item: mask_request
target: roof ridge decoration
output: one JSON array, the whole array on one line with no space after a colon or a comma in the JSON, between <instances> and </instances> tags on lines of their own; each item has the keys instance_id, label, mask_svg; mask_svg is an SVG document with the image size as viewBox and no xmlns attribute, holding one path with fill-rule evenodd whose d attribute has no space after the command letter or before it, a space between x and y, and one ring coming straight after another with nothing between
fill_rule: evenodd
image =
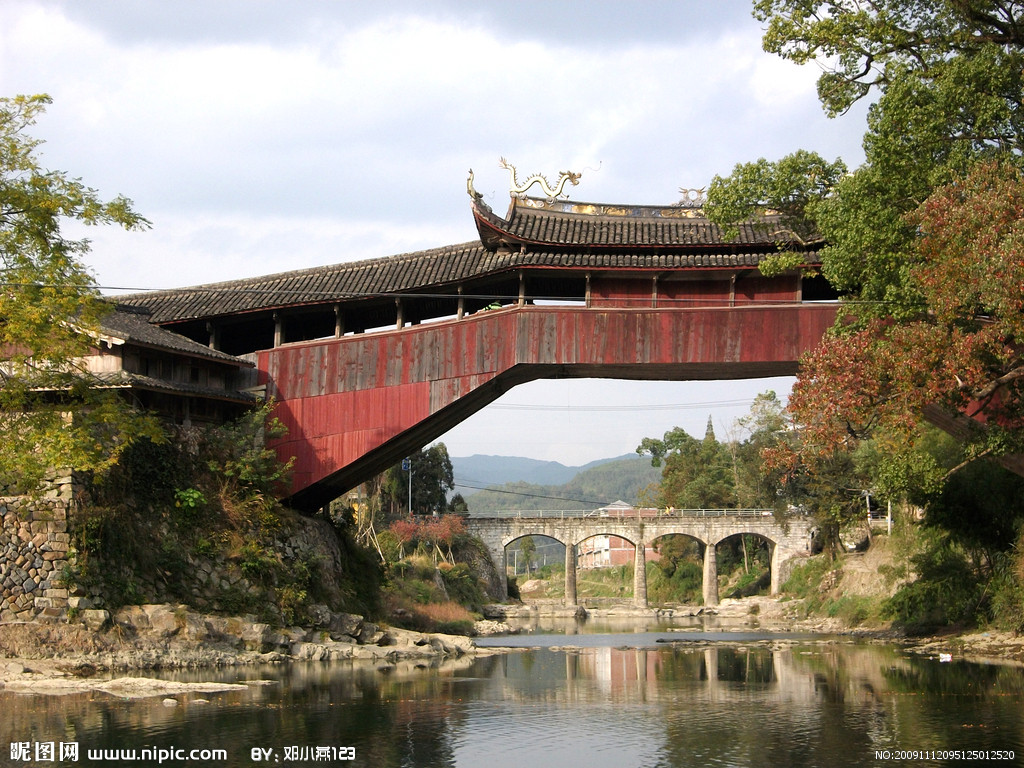
<instances>
[{"instance_id":1,"label":"roof ridge decoration","mask_svg":"<svg viewBox=\"0 0 1024 768\"><path fill-rule=\"evenodd\" d=\"M676 206L681 208L702 209L707 201L706 190L706 186L699 188L686 188L680 187L679 191L682 197Z\"/></svg>"},{"instance_id":2,"label":"roof ridge decoration","mask_svg":"<svg viewBox=\"0 0 1024 768\"><path fill-rule=\"evenodd\" d=\"M522 183L518 181L516 168L510 164L503 157L499 159L499 166L510 172L510 196L520 199L525 199L527 190L535 184L539 184L548 200L552 201L560 197L568 197L568 193L563 192L564 187L567 182L574 186L578 185L583 172L576 173L571 171L560 171L560 176L556 185L552 188L546 177L541 174L534 174L530 176Z\"/></svg>"},{"instance_id":3,"label":"roof ridge decoration","mask_svg":"<svg viewBox=\"0 0 1024 768\"><path fill-rule=\"evenodd\" d=\"M598 217L682 219L705 219L702 204L687 205L685 201L662 205L638 204L611 204L564 200L556 200L528 197L521 197L517 203L528 209L544 210L553 212Z\"/></svg>"}]
</instances>

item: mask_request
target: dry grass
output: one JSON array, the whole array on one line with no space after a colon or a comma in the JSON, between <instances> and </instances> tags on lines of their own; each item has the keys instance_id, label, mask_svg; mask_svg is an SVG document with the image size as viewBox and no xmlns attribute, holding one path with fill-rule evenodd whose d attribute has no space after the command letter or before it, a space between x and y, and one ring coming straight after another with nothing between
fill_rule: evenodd
<instances>
[{"instance_id":1,"label":"dry grass","mask_svg":"<svg viewBox=\"0 0 1024 768\"><path fill-rule=\"evenodd\" d=\"M0 625L0 658L6 657L28 659L60 658L80 654L93 654L109 652L120 647L124 643L120 632L112 631L101 633L95 633L78 624L5 623Z\"/></svg>"},{"instance_id":2,"label":"dry grass","mask_svg":"<svg viewBox=\"0 0 1024 768\"><path fill-rule=\"evenodd\" d=\"M469 610L457 603L449 601L442 603L431 603L417 607L417 611L436 624L444 624L460 622L474 622L474 616Z\"/></svg>"}]
</instances>

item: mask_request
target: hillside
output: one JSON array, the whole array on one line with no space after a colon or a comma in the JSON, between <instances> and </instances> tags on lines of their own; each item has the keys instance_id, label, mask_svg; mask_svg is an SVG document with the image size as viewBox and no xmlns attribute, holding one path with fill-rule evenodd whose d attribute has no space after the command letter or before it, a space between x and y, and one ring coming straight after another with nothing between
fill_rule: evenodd
<instances>
[{"instance_id":1,"label":"hillside","mask_svg":"<svg viewBox=\"0 0 1024 768\"><path fill-rule=\"evenodd\" d=\"M581 472L601 465L626 459L637 459L635 453L617 457L597 460L580 466L567 466L559 462L538 460L529 458L478 454L470 457L451 457L458 492L467 498L483 489L508 483L523 482L541 486L558 486L569 482Z\"/></svg>"},{"instance_id":2,"label":"hillside","mask_svg":"<svg viewBox=\"0 0 1024 768\"><path fill-rule=\"evenodd\" d=\"M546 484L522 481L509 482L478 492L467 498L471 514L483 515L516 510L543 510L561 509L570 510L593 509L621 499L632 504L639 504L642 490L660 480L660 469L652 467L648 458L633 456L598 463L577 473L567 482L559 484Z\"/></svg>"}]
</instances>

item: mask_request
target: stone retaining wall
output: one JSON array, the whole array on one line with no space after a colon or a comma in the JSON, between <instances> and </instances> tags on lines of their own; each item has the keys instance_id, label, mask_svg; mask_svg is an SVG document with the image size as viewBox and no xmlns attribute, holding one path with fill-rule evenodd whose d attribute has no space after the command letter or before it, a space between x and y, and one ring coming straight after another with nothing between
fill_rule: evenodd
<instances>
[{"instance_id":1,"label":"stone retaining wall","mask_svg":"<svg viewBox=\"0 0 1024 768\"><path fill-rule=\"evenodd\" d=\"M262 607L266 620L279 621L269 590L246 577L239 562L224 557L223 551L203 556L194 551L181 551L173 584L168 581L169 574L153 560L137 564L111 554L106 561L98 555L92 557L93 573L83 581L70 536L88 502L83 485L66 476L50 480L39 496L0 495L0 622L23 621L65 621L91 609L113 608L126 601L121 583L130 583L134 599L128 602L151 603L187 603L201 610L234 613L240 603ZM311 570L322 600L337 603L344 587L338 581L344 559L336 532L326 520L300 517L267 543L267 554L275 553L286 570L298 565ZM170 540L166 524L154 513L152 522L158 542Z\"/></svg>"},{"instance_id":2,"label":"stone retaining wall","mask_svg":"<svg viewBox=\"0 0 1024 768\"><path fill-rule=\"evenodd\" d=\"M15 496L0 496L0 621L21 621L64 618L69 604L69 594L65 581L70 565L71 550L68 518L73 507L76 487L71 477L55 479L41 497Z\"/></svg>"}]
</instances>

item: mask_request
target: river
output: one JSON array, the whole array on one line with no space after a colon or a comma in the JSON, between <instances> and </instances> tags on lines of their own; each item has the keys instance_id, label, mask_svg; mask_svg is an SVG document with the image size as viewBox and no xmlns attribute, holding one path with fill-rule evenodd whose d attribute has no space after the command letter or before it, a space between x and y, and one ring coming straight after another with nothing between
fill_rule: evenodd
<instances>
[{"instance_id":1,"label":"river","mask_svg":"<svg viewBox=\"0 0 1024 768\"><path fill-rule=\"evenodd\" d=\"M611 768L689 766L748 766L1011 765L1024 763L1024 671L1021 667L912 656L895 645L861 643L835 638L639 627L643 631L608 633L596 624L583 634L535 634L486 641L495 645L517 643L522 648L432 665L402 664L386 672L368 664L305 664L177 674L177 680L247 682L245 690L130 699L97 692L45 697L0 691L0 765L180 765L191 763L238 766L327 764L393 768Z\"/></svg>"}]
</instances>

